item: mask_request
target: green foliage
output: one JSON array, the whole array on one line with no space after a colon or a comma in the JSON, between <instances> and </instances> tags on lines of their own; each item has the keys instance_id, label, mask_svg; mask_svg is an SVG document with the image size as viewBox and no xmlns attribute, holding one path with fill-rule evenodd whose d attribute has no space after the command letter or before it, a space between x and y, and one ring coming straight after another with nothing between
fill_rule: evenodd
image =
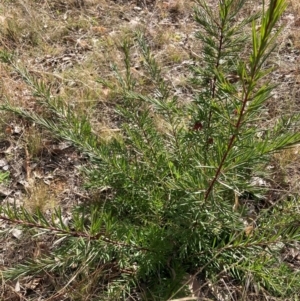
<instances>
[{"instance_id":1,"label":"green foliage","mask_svg":"<svg viewBox=\"0 0 300 301\"><path fill-rule=\"evenodd\" d=\"M4 182L4 181L8 179L9 175L9 172L0 172L0 184Z\"/></svg>"},{"instance_id":2,"label":"green foliage","mask_svg":"<svg viewBox=\"0 0 300 301\"><path fill-rule=\"evenodd\" d=\"M263 193L262 189L254 186L251 179L262 172L273 153L300 143L300 133L287 131L284 117L272 128L257 127L260 123L260 115L274 88L267 78L272 70L267 67L267 61L274 48L278 31L275 25L287 5L283 0L271 0L268 9L260 14L244 19L239 18L246 0L225 0L219 2L219 11L214 11L203 1L199 1L195 11L195 19L199 29L196 35L203 45L203 60L194 64L191 84L195 87L194 100L188 103L174 95L171 86L164 78L161 68L154 58L143 34L138 32L134 41L125 41L121 47L124 54L125 73L120 72L115 66L111 67L122 89L122 104L115 109L122 118L122 138L102 142L92 131L92 126L86 118L79 116L63 101L52 96L50 88L35 79L23 68L17 65L11 56L3 54L1 59L11 64L14 68L32 88L39 103L54 116L48 119L21 108L14 107L7 102L0 108L26 118L47 129L60 138L70 141L90 159L90 165L83 171L88 189L109 190L109 196L104 200L100 197L96 204L73 207L73 217L69 225L64 224L60 211L55 212L50 222L43 214L30 215L25 209L2 207L0 218L36 230L37 235L47 232L54 233L57 241L50 255L28 262L5 271L4 276L10 279L44 272L59 273L70 279L67 283L71 285L89 275L96 278L98 283L107 283L97 287L99 294L113 299L122 292L119 298L125 300L134 287L141 295L150 300L164 300L187 295L182 281L187 274L194 274L216 281L225 273L240 283L245 283L250 275L254 286L262 287L274 296L289 297L300 291L299 276L279 260L281 248L276 247L280 242L284 246L299 240L300 231L297 225L297 214L291 214L287 217L274 207L260 213L257 220L258 228L250 235L245 234L244 226L246 207L239 210L233 209L236 198L246 192L252 194ZM131 72L131 45L138 43L146 76L152 80L153 91L145 96ZM252 36L244 35L244 29L252 27ZM158 119L163 125L163 130L157 125ZM260 21L260 30L255 29Z\"/></svg>"}]
</instances>

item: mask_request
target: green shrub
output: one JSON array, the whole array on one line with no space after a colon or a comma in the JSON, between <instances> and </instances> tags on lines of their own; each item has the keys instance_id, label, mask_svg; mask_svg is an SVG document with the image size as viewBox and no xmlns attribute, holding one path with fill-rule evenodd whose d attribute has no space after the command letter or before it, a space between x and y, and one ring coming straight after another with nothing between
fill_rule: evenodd
<instances>
[{"instance_id":1,"label":"green shrub","mask_svg":"<svg viewBox=\"0 0 300 301\"><path fill-rule=\"evenodd\" d=\"M97 297L114 300L127 298L135 292L147 300L168 300L188 295L183 283L187 274L193 274L206 281L216 283L225 277L238 285L247 286L249 291L264 291L273 296L290 298L299 294L299 275L280 260L281 249L300 239L296 213L291 213L292 201L288 205L272 206L255 216L256 228L252 233L245 231L248 205L238 204L245 194L252 196L251 203L259 202L266 189L253 184L254 177L263 177L265 168L274 153L300 142L300 133L293 133L293 126L300 118L290 118L288 128L284 118L280 118L273 128L263 127L261 113L275 86L267 78L272 69L267 66L268 58L276 46L275 41L279 31L275 25L286 6L284 0L271 0L268 8L260 14L241 19L240 14L245 5L246 0L224 0L219 3L218 11L213 11L203 0L195 9L195 19L199 29L196 35L203 47L202 59L194 62L191 84L194 89L193 100L189 101L174 96L171 86L165 78L142 33L137 33L136 39L123 42L125 73L121 73L116 67L112 67L119 82L122 101L115 110L122 120L122 134L108 141L103 141L93 133L89 120L77 115L65 102L52 96L48 87L31 77L25 69L17 65L11 56L2 52L2 60L10 63L32 88L40 104L54 116L50 120L21 108L14 107L8 103L1 105L2 109L24 117L49 130L58 137L72 142L90 161L83 172L87 189L107 192L105 197L100 195L98 201L73 208L72 220L68 226L64 224L59 209L49 221L43 214L30 215L25 209L2 207L2 218L36 230L37 234L47 231L57 236L57 242L49 255L26 262L3 272L4 277L14 279L27 275L50 273L63 275L66 284L72 287L88 278ZM131 72L131 45L139 44L145 73L152 80L153 91L143 95L137 80ZM253 35L244 32L247 27Z\"/></svg>"}]
</instances>

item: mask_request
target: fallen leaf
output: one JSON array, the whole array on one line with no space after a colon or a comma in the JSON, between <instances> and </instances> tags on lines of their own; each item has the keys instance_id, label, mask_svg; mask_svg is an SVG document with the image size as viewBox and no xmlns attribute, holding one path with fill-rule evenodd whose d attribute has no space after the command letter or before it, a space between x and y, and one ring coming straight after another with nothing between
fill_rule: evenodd
<instances>
[{"instance_id":1,"label":"fallen leaf","mask_svg":"<svg viewBox=\"0 0 300 301\"><path fill-rule=\"evenodd\" d=\"M18 239L20 239L22 235L23 231L19 229L16 229L16 228L11 231L11 232L14 237Z\"/></svg>"}]
</instances>

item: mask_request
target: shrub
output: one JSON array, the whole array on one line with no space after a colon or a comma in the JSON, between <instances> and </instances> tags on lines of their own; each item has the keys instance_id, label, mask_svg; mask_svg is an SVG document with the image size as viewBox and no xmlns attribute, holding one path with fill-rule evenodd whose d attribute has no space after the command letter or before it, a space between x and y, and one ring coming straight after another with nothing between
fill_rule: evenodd
<instances>
[{"instance_id":1,"label":"shrub","mask_svg":"<svg viewBox=\"0 0 300 301\"><path fill-rule=\"evenodd\" d=\"M106 196L93 203L75 206L70 224L66 226L58 209L50 220L40 212L31 215L23 208L1 207L1 218L31 230L35 229L37 236L50 231L56 238L54 246L49 254L6 270L2 274L9 279L45 273L63 275L67 286L83 285L87 289L88 285L98 297L125 300L135 293L148 300L168 300L188 295L184 282L187 274L196 276L205 283L202 288L211 283L218 284L222 279L243 286L245 290L236 299L246 298L245 293L264 291L273 296L290 298L299 292L299 275L279 259L281 250L299 239L298 216L292 213L293 202L275 205L255 212L251 219L250 209L261 202L267 189L254 184L254 179L262 178L273 154L300 142L300 134L292 131L299 118L279 118L273 128L264 128L261 114L275 86L267 79L272 70L268 65L268 58L276 46L275 41L279 31L275 26L286 6L284 0L271 0L267 9L260 14L241 19L240 14L245 5L246 0L225 0L219 2L218 11L214 11L203 1L199 1L195 10L195 19L199 29L196 36L202 44L203 52L200 60L194 62L191 84L194 89L192 102L174 96L170 83L164 78L161 68L152 54L146 38L142 33L137 33L133 40L126 40L122 45L125 73L112 66L119 83L119 94L123 101L115 108L122 121L121 134L105 141L93 133L89 120L76 114L65 102L52 96L49 87L34 78L9 55L2 51L2 60L10 64L32 88L40 105L51 113L52 118L46 118L23 108L14 107L7 102L0 108L28 119L45 128L61 139L70 141L88 158L89 163L83 171L87 189L102 191ZM145 72L152 82L153 91L145 95L131 71L131 46L138 43ZM252 34L244 34L249 26ZM227 293L213 290L215 295ZM247 196L251 196L250 201L243 202Z\"/></svg>"}]
</instances>

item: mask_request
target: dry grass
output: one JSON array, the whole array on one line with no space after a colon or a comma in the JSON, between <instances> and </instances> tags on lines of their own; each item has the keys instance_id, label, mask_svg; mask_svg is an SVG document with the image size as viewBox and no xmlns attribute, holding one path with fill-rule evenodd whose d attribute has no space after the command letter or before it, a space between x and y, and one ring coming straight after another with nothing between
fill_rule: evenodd
<instances>
[{"instance_id":1,"label":"dry grass","mask_svg":"<svg viewBox=\"0 0 300 301\"><path fill-rule=\"evenodd\" d=\"M27 196L24 200L24 206L29 212L34 213L38 212L46 213L47 210L53 210L57 205L57 200L51 191L50 187L46 184L45 183L40 181L34 180L34 182L30 181L29 185L26 188Z\"/></svg>"},{"instance_id":2,"label":"dry grass","mask_svg":"<svg viewBox=\"0 0 300 301\"><path fill-rule=\"evenodd\" d=\"M172 82L172 86L177 95L185 100L191 97L187 90L188 61L198 54L201 47L193 38L196 28L191 16L193 1L173 0L161 1L65 0L40 0L36 1L26 0L0 1L0 49L16 54L19 60L28 70L49 83L53 94L70 103L78 114L88 116L93 123L94 131L102 139L107 140L119 134L118 126L119 122L114 115L114 107L119 100L118 83L110 69L111 61L123 71L122 56L119 48L122 41L133 36L133 30L144 30L157 59L162 64L164 76ZM19 173L14 181L28 179L28 168L30 168L30 182L27 188L14 185L14 194L23 196L26 206L33 211L39 209L44 211L60 204L67 208L72 205L80 194L76 175L71 178L62 172L74 172L70 165L76 165L79 159L71 151L62 165L49 169L58 151L49 150L51 142L44 143L45 136L32 125L24 126L21 132L17 133L8 129L23 125L11 115L1 113L0 117L1 139L12 141L16 151L26 156L28 166ZM299 111L300 97L300 2L296 0L289 0L289 6L282 19L283 30L279 40L279 47L273 61L277 68L273 80L280 84L276 94L270 102L267 111L267 122L276 122L275 116L280 116L280 112L291 112ZM40 112L42 108L36 102L29 89L15 72L0 63L0 101L7 99L16 105ZM284 193L299 192L300 186L299 167L299 147L286 151L275 157L279 167L283 170L289 187ZM140 68L142 58L132 49L133 70L141 90L149 90L147 78ZM27 299L12 286L5 284L0 300L42 300L37 297ZM52 183L59 183L64 188L60 189L55 185L47 185L42 181L53 171ZM246 13L250 14L259 6L261 1L250 1ZM163 124L157 116L155 120L158 130L163 131L169 130L168 125ZM46 300L72 300L62 294L57 298ZM93 285L87 284L86 291L92 291ZM61 168L59 176L54 173L55 168ZM35 160L42 162L43 166L36 164ZM209 0L214 6L217 0ZM5 244L1 245L3 254ZM100 80L105 78L106 84Z\"/></svg>"}]
</instances>

